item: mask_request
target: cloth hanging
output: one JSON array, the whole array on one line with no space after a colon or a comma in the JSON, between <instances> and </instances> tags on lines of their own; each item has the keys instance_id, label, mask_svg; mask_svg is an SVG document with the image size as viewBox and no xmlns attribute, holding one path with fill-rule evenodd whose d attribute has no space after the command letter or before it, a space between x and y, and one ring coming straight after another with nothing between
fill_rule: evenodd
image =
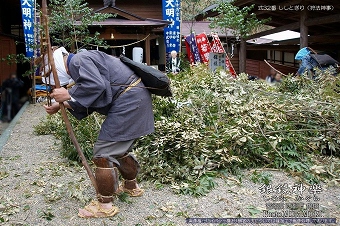
<instances>
[{"instance_id":1,"label":"cloth hanging","mask_svg":"<svg viewBox=\"0 0 340 226\"><path fill-rule=\"evenodd\" d=\"M67 73L63 57L63 53L64 54L68 55L69 54L65 48L64 47L60 47L53 52L53 56L57 72L61 87L67 85L73 81L70 76ZM55 85L54 77L53 76L53 72L51 72L49 76L45 77L42 78L42 81L47 84ZM45 57L45 69L47 72L49 68L48 59L49 58Z\"/></svg>"}]
</instances>

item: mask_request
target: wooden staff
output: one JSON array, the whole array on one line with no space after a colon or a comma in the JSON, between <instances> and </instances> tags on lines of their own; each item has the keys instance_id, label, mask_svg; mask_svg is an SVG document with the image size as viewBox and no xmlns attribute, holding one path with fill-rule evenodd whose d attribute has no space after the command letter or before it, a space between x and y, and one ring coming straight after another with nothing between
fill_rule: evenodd
<instances>
[{"instance_id":1,"label":"wooden staff","mask_svg":"<svg viewBox=\"0 0 340 226\"><path fill-rule=\"evenodd\" d=\"M280 74L283 74L281 75L287 76L287 75L274 68L269 62L266 62L268 61L264 59L265 63L269 66L274 70Z\"/></svg>"},{"instance_id":2,"label":"wooden staff","mask_svg":"<svg viewBox=\"0 0 340 226\"><path fill-rule=\"evenodd\" d=\"M96 191L97 196L99 194L96 180L85 157L75 136L70 122L67 115L63 102L59 102L60 108L62 115L64 121L69 135L77 151L82 163L85 168L92 183ZM42 23L44 28L45 36L44 44L48 55L48 60L51 66L52 70L56 88L60 88L60 82L58 78L57 72L53 56L52 49L49 36L48 24L47 9L47 5L46 0L42 0L42 13L43 23Z\"/></svg>"}]
</instances>

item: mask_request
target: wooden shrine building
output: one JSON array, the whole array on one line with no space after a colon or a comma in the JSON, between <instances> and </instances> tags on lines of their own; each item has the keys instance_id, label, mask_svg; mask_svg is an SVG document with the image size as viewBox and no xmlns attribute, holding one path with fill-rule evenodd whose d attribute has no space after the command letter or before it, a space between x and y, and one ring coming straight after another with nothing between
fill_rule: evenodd
<instances>
[{"instance_id":1,"label":"wooden shrine building","mask_svg":"<svg viewBox=\"0 0 340 226\"><path fill-rule=\"evenodd\" d=\"M233 4L241 8L247 6L254 5L252 12L256 14L257 18L261 19L272 18L267 24L269 29L252 35L242 42L240 42L239 49L239 62L240 72L244 71L249 74L264 77L269 71L269 67L264 64L263 59L267 59L273 63L285 73L297 71L298 63L294 59L295 54L300 48L308 46L320 53L327 53L337 60L340 61L340 33L338 28L340 23L340 2L328 0L289 0L285 1L275 0L270 1L264 0L236 0ZM263 42L261 45L260 38L261 37L287 30L295 31L300 33L300 38L279 41ZM212 5L205 10L204 13L197 16L196 20L203 20L208 17L212 17L218 14L213 10L218 5Z\"/></svg>"},{"instance_id":2,"label":"wooden shrine building","mask_svg":"<svg viewBox=\"0 0 340 226\"><path fill-rule=\"evenodd\" d=\"M125 48L125 53L128 57L132 58L132 50L135 46L143 48L143 62L149 65L165 65L165 51L163 30L170 22L162 19L162 1L158 0L141 0L137 1L133 0L85 0L89 8L92 8L95 13L109 13L116 16L111 17L104 21L96 23L89 27L91 33L100 32L100 38L103 38L111 48L107 49L95 46L89 46L89 48L98 49L113 55L120 55L123 51L123 45ZM25 54L24 38L23 34L21 10L20 1L6 0L2 0L0 10L0 57L5 57L10 54L17 54L21 53ZM7 78L9 73L17 71L18 75L24 73L29 68L17 68L15 64L9 65L5 62L0 62L0 82ZM41 4L41 0L37 0L37 4Z\"/></svg>"},{"instance_id":3,"label":"wooden shrine building","mask_svg":"<svg viewBox=\"0 0 340 226\"><path fill-rule=\"evenodd\" d=\"M93 8L95 13L108 13L116 16L109 18L104 21L93 24L90 28L90 32L100 32L100 38L103 38L112 47L109 53L110 54L119 56L123 50L123 45L125 48L125 53L128 57L132 58L132 51L133 47L143 47L144 62L148 65L156 65L165 63L165 47L164 47L158 43L163 43L163 29L171 22L162 20L162 1L156 0L142 0L138 1L130 0L110 1L112 4L102 4L107 1L97 0L88 0L89 7Z\"/></svg>"}]
</instances>

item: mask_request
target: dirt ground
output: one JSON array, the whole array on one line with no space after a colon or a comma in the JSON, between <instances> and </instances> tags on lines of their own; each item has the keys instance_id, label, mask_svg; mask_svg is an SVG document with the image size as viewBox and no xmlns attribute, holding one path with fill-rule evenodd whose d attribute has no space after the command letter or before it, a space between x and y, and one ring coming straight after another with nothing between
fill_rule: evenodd
<instances>
[{"instance_id":1,"label":"dirt ground","mask_svg":"<svg viewBox=\"0 0 340 226\"><path fill-rule=\"evenodd\" d=\"M82 207L95 197L95 192L83 168L77 164L68 161L60 156L60 142L52 136L36 136L32 128L47 116L40 104L29 104L13 129L7 142L0 153L0 225L10 226L15 225L35 226L50 225L62 226L67 225L118 225L131 226L210 225L258 225L254 223L236 223L216 222L219 220L231 218L235 221L248 217L270 219L273 222L260 225L312 225L304 223L274 223L272 219L277 219L283 216L289 216L292 220L296 220L300 217L319 218L328 218L335 219L337 223L325 223L316 225L339 225L340 219L340 187L324 183L313 186L301 183L295 178L279 170L269 169L258 170L257 172L266 172L270 179L268 184L255 182L251 179L254 174L254 170L248 170L243 173L242 180L232 175L216 179L217 186L205 196L197 197L176 194L170 185L159 186L143 180L140 184L145 190L143 197L122 199L117 199L114 204L119 207L120 213L113 217L102 219L82 219L77 216L78 208ZM201 223L206 217L209 222Z\"/></svg>"}]
</instances>

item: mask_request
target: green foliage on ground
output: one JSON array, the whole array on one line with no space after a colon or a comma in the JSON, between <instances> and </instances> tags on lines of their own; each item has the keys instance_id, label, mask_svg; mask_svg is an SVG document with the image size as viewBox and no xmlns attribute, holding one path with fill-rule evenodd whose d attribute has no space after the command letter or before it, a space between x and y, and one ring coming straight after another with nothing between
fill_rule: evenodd
<instances>
[{"instance_id":1,"label":"green foliage on ground","mask_svg":"<svg viewBox=\"0 0 340 226\"><path fill-rule=\"evenodd\" d=\"M303 78L284 78L282 83L275 86L269 85L264 80L248 81L246 74L241 74L237 80L223 73L211 73L205 66L201 65L172 78L173 98L165 98L153 96L156 131L152 134L141 138L137 141L135 151L142 166L141 179L154 181L158 184L170 184L179 191L186 194L203 195L215 186L214 177L238 173L241 169L258 168L273 168L284 169L310 183L317 182L321 179L330 181L338 178L334 175L339 175L340 163L334 156L340 156L339 116L340 78L324 74L315 80ZM91 158L92 148L98 132L102 117L95 115L81 121L77 121L70 117L77 137L87 157ZM53 116L36 127L36 133L53 133L62 140L64 156L74 160L77 156L59 116ZM256 175L253 180L261 181L270 179L262 175Z\"/></svg>"}]
</instances>

